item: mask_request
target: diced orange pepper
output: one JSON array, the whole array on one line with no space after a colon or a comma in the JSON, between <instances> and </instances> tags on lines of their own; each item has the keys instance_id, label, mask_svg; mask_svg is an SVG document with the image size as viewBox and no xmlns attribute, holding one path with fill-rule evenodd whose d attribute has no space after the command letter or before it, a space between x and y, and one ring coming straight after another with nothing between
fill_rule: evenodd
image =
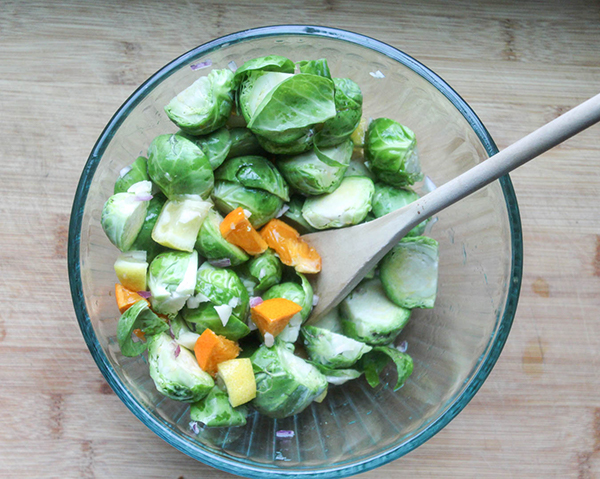
<instances>
[{"instance_id":1,"label":"diced orange pepper","mask_svg":"<svg viewBox=\"0 0 600 479\"><path fill-rule=\"evenodd\" d=\"M115 286L115 295L118 308L121 313L123 313L126 311L137 302L141 300L146 300L142 296L122 286L121 284L117 283Z\"/></svg>"},{"instance_id":2,"label":"diced orange pepper","mask_svg":"<svg viewBox=\"0 0 600 479\"><path fill-rule=\"evenodd\" d=\"M285 264L294 267L299 273L317 273L321 271L321 258L317 251L303 240L295 229L278 219L273 219L265 225L261 231L262 238L266 241L267 245L276 251L281 261Z\"/></svg>"},{"instance_id":3,"label":"diced orange pepper","mask_svg":"<svg viewBox=\"0 0 600 479\"><path fill-rule=\"evenodd\" d=\"M220 231L224 239L233 244L241 248L247 253L251 255L257 255L263 253L268 248L267 244L264 240L251 224L245 214L243 208L238 207L226 216L220 225Z\"/></svg>"},{"instance_id":4,"label":"diced orange pepper","mask_svg":"<svg viewBox=\"0 0 600 479\"><path fill-rule=\"evenodd\" d=\"M212 330L206 329L197 340L195 344L194 350L196 358L200 367L214 377L217 372L219 363L235 358L240 354L240 349L236 342L228 339L223 336L215 334Z\"/></svg>"},{"instance_id":5,"label":"diced orange pepper","mask_svg":"<svg viewBox=\"0 0 600 479\"><path fill-rule=\"evenodd\" d=\"M293 316L301 311L302 307L293 301L283 298L275 298L266 300L251 309L251 318L263 336L268 332L274 337L280 334Z\"/></svg>"}]
</instances>

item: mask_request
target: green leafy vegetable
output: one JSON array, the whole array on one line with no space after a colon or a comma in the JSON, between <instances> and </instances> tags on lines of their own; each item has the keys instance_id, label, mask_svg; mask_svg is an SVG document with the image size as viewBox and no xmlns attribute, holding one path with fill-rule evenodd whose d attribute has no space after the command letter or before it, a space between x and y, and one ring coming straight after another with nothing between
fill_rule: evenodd
<instances>
[{"instance_id":1,"label":"green leafy vegetable","mask_svg":"<svg viewBox=\"0 0 600 479\"><path fill-rule=\"evenodd\" d=\"M401 352L394 348L385 346L375 346L371 352L367 354L361 359L359 367L363 370L368 383L373 388L379 385L380 381L379 375L390 361L394 363L397 373L397 381L393 391L400 389L405 383L412 373L413 369L413 360L408 354Z\"/></svg>"},{"instance_id":2,"label":"green leafy vegetable","mask_svg":"<svg viewBox=\"0 0 600 479\"><path fill-rule=\"evenodd\" d=\"M207 217L202 224L195 243L195 249L204 257L210 260L218 260L226 258L230 260L232 267L248 261L249 257L242 249L225 240L221 234L219 226L223 220L219 213L211 209L208 213Z\"/></svg>"},{"instance_id":3,"label":"green leafy vegetable","mask_svg":"<svg viewBox=\"0 0 600 479\"><path fill-rule=\"evenodd\" d=\"M132 338L133 331L137 329L141 330L147 337L168 330L168 324L154 313L149 307L147 301L141 300L133 305L122 314L118 322L117 329L117 338L121 352L125 356L134 357L139 355L147 349L147 343L140 341L134 342Z\"/></svg>"},{"instance_id":4,"label":"green leafy vegetable","mask_svg":"<svg viewBox=\"0 0 600 479\"><path fill-rule=\"evenodd\" d=\"M210 391L206 397L191 405L190 412L190 418L194 421L200 422L208 427L225 427L244 426L246 423L247 409L244 405L233 408L230 403L227 393L221 390L218 386L214 386Z\"/></svg>"},{"instance_id":5,"label":"green leafy vegetable","mask_svg":"<svg viewBox=\"0 0 600 479\"><path fill-rule=\"evenodd\" d=\"M147 159L140 155L130 166L123 169L115 183L114 188L114 194L126 192L133 185L141 181L148 181L149 179L147 172Z\"/></svg>"},{"instance_id":6,"label":"green leafy vegetable","mask_svg":"<svg viewBox=\"0 0 600 479\"><path fill-rule=\"evenodd\" d=\"M150 299L154 310L159 313L173 315L181 309L194 292L196 280L196 272L198 268L198 256L196 251L191 252L167 251L156 256L151 263L148 272L148 286L152 295Z\"/></svg>"},{"instance_id":7,"label":"green leafy vegetable","mask_svg":"<svg viewBox=\"0 0 600 479\"><path fill-rule=\"evenodd\" d=\"M308 325L303 327L301 331L304 339L304 345L309 355L310 359L324 366L335 368L346 368L350 367L354 364L366 353L370 352L372 347L368 345L337 333L318 327Z\"/></svg>"}]
</instances>

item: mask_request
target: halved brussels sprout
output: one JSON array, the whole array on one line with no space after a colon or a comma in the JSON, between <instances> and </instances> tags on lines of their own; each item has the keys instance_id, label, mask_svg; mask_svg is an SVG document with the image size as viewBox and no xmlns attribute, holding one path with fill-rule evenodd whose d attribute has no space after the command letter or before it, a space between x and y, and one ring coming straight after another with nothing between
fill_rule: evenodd
<instances>
[{"instance_id":1,"label":"halved brussels sprout","mask_svg":"<svg viewBox=\"0 0 600 479\"><path fill-rule=\"evenodd\" d=\"M322 316L313 324L317 327L328 330L335 333L343 334L340 315L339 311L337 307L335 307L326 314Z\"/></svg>"},{"instance_id":2,"label":"halved brussels sprout","mask_svg":"<svg viewBox=\"0 0 600 479\"><path fill-rule=\"evenodd\" d=\"M363 221L371 209L371 202L374 191L373 181L368 177L345 177L338 188L331 193L316 197L311 197L306 200L302 209L302 214L305 220L313 227L317 229L338 228L357 224Z\"/></svg>"},{"instance_id":3,"label":"halved brussels sprout","mask_svg":"<svg viewBox=\"0 0 600 479\"><path fill-rule=\"evenodd\" d=\"M306 221L302 215L302 209L305 199L299 195L293 195L287 204L288 208L282 216L287 220L286 223L292 223L291 226L295 228L300 234L305 234L317 231Z\"/></svg>"},{"instance_id":4,"label":"halved brussels sprout","mask_svg":"<svg viewBox=\"0 0 600 479\"><path fill-rule=\"evenodd\" d=\"M185 195L199 195L203 198L207 198L214 185L214 175L210 164L202 150L191 141L182 136L171 134L164 134L156 137L151 143L148 149L148 173L151 179L169 199Z\"/></svg>"},{"instance_id":5,"label":"halved brussels sprout","mask_svg":"<svg viewBox=\"0 0 600 479\"><path fill-rule=\"evenodd\" d=\"M281 341L277 341L270 349L263 344L251 357L257 385L257 396L252 402L253 407L261 413L274 418L285 418L301 412L327 388L327 382L324 375L319 372L317 368L293 354L293 346Z\"/></svg>"},{"instance_id":6,"label":"halved brussels sprout","mask_svg":"<svg viewBox=\"0 0 600 479\"><path fill-rule=\"evenodd\" d=\"M170 319L170 329L173 334L175 341L180 345L186 348L191 351L194 351L195 345L197 340L200 336L198 333L191 331L188 325L180 315L178 315Z\"/></svg>"},{"instance_id":7,"label":"halved brussels sprout","mask_svg":"<svg viewBox=\"0 0 600 479\"><path fill-rule=\"evenodd\" d=\"M188 350L182 347L165 332L151 336L148 342L148 362L150 374L158 391L164 395L174 400L186 402L195 402L206 396L215 384L212 377L200 368L194 355Z\"/></svg>"},{"instance_id":8,"label":"halved brussels sprout","mask_svg":"<svg viewBox=\"0 0 600 479\"><path fill-rule=\"evenodd\" d=\"M134 357L139 355L147 349L147 343L140 341L134 342L132 337L134 330L138 329L144 333L148 338L152 335L168 330L168 324L151 310L146 300L140 300L134 304L123 313L119 319L117 327L117 338L121 352L125 356Z\"/></svg>"},{"instance_id":9,"label":"halved brussels sprout","mask_svg":"<svg viewBox=\"0 0 600 479\"><path fill-rule=\"evenodd\" d=\"M180 128L185 132L192 135L204 135L212 132L225 125L231 113L234 98L233 75L230 69L212 70L207 76L201 77L171 100L165 108L168 117Z\"/></svg>"},{"instance_id":10,"label":"halved brussels sprout","mask_svg":"<svg viewBox=\"0 0 600 479\"><path fill-rule=\"evenodd\" d=\"M296 62L297 67L298 65L300 73L306 73L321 76L327 78L331 80L332 79L328 63L326 59L318 59L316 60L302 61Z\"/></svg>"},{"instance_id":11,"label":"halved brussels sprout","mask_svg":"<svg viewBox=\"0 0 600 479\"><path fill-rule=\"evenodd\" d=\"M232 128L230 131L231 146L226 159L234 158L240 156L261 155L262 157L265 152L261 146L257 138L248 128L242 127Z\"/></svg>"},{"instance_id":12,"label":"halved brussels sprout","mask_svg":"<svg viewBox=\"0 0 600 479\"><path fill-rule=\"evenodd\" d=\"M354 82L347 78L334 78L335 90L334 98L336 110L336 116L330 119L325 122L322 129L319 133L317 142L321 148L338 144L348 139L355 130L361 121L363 96L360 87Z\"/></svg>"},{"instance_id":13,"label":"halved brussels sprout","mask_svg":"<svg viewBox=\"0 0 600 479\"><path fill-rule=\"evenodd\" d=\"M361 357L373 348L368 345L343 335L318 327L308 325L303 327L301 331L304 339L304 345L309 355L310 359L322 365L333 368L348 368L355 364Z\"/></svg>"},{"instance_id":14,"label":"halved brussels sprout","mask_svg":"<svg viewBox=\"0 0 600 479\"><path fill-rule=\"evenodd\" d=\"M350 162L344 176L348 177L353 176L362 176L367 177L371 179L375 182L376 178L374 174L367 167L364 162L363 158L351 158Z\"/></svg>"},{"instance_id":15,"label":"halved brussels sprout","mask_svg":"<svg viewBox=\"0 0 600 479\"><path fill-rule=\"evenodd\" d=\"M147 254L145 251L132 251L121 253L118 257L114 265L115 272L122 286L134 292L146 290L146 279L148 267Z\"/></svg>"},{"instance_id":16,"label":"halved brussels sprout","mask_svg":"<svg viewBox=\"0 0 600 479\"><path fill-rule=\"evenodd\" d=\"M249 296L244 286L236 273L229 269L217 268L206 262L198 269L195 289L196 293L200 293L206 297L213 305L220 306L226 305L230 307L232 314L241 319L245 319L249 310Z\"/></svg>"},{"instance_id":17,"label":"halved brussels sprout","mask_svg":"<svg viewBox=\"0 0 600 479\"><path fill-rule=\"evenodd\" d=\"M275 141L269 140L261 136L257 136L257 139L261 147L267 152L278 155L296 155L310 150L313 146L315 134L315 128L307 128L299 138L282 144Z\"/></svg>"},{"instance_id":18,"label":"halved brussels sprout","mask_svg":"<svg viewBox=\"0 0 600 479\"><path fill-rule=\"evenodd\" d=\"M372 213L377 218L381 217L391 212L401 208L415 201L419 198L418 194L408 187L404 188L399 188L389 185L381 183L375 183L375 190L372 202ZM407 233L406 236L420 236L424 231L428 220L425 220Z\"/></svg>"},{"instance_id":19,"label":"halved brussels sprout","mask_svg":"<svg viewBox=\"0 0 600 479\"><path fill-rule=\"evenodd\" d=\"M287 182L297 191L307 195L317 195L333 192L340 184L350 161L353 148L352 141L348 140L332 148L327 148L321 151L341 166L330 166L321 161L314 150L296 156L286 157L277 158L277 167Z\"/></svg>"},{"instance_id":20,"label":"halved brussels sprout","mask_svg":"<svg viewBox=\"0 0 600 479\"><path fill-rule=\"evenodd\" d=\"M370 345L383 345L392 342L402 330L410 318L410 310L398 306L388 299L378 278L360 283L342 302L339 307L341 315L343 332L347 336Z\"/></svg>"},{"instance_id":21,"label":"halved brussels sprout","mask_svg":"<svg viewBox=\"0 0 600 479\"><path fill-rule=\"evenodd\" d=\"M126 192L133 185L141 181L148 181L149 179L147 172L147 159L140 155L131 165L122 169L114 185L114 194Z\"/></svg>"},{"instance_id":22,"label":"halved brussels sprout","mask_svg":"<svg viewBox=\"0 0 600 479\"><path fill-rule=\"evenodd\" d=\"M303 274L297 272L297 274L301 281L301 285L291 282L285 282L274 286L267 290L261 297L265 300L276 298L284 298L294 302L302 307L301 314L303 320L306 320L312 311L313 301L313 289L310 283Z\"/></svg>"},{"instance_id":23,"label":"halved brussels sprout","mask_svg":"<svg viewBox=\"0 0 600 479\"><path fill-rule=\"evenodd\" d=\"M101 224L104 231L108 238L117 248L123 252L130 250L135 240L142 228L146 215L152 185L150 181L138 182L131 186L127 192L114 194L108 199L104 205L101 216Z\"/></svg>"},{"instance_id":24,"label":"halved brussels sprout","mask_svg":"<svg viewBox=\"0 0 600 479\"><path fill-rule=\"evenodd\" d=\"M200 228L209 212L212 207L212 203L203 200L198 196L191 196L167 200L161 211L152 233L152 239L156 242L162 245L173 249L190 252L193 250Z\"/></svg>"},{"instance_id":25,"label":"halved brussels sprout","mask_svg":"<svg viewBox=\"0 0 600 479\"><path fill-rule=\"evenodd\" d=\"M269 55L249 60L239 67L235 72L234 81L236 85L246 78L249 73L254 71L275 72L281 72L290 74L294 74L295 67L294 63L290 60L282 56L276 55Z\"/></svg>"},{"instance_id":26,"label":"halved brussels sprout","mask_svg":"<svg viewBox=\"0 0 600 479\"><path fill-rule=\"evenodd\" d=\"M226 258L230 260L232 266L238 265L248 260L249 256L240 248L236 246L224 239L220 231L220 225L223 219L219 213L211 209L208 213L207 217L202 224L195 243L195 247L202 256L210 260L218 260Z\"/></svg>"},{"instance_id":27,"label":"halved brussels sprout","mask_svg":"<svg viewBox=\"0 0 600 479\"><path fill-rule=\"evenodd\" d=\"M406 308L433 308L437 291L439 249L437 241L432 238L421 236L403 238L382 260L380 266L380 276L386 295L397 305Z\"/></svg>"},{"instance_id":28,"label":"halved brussels sprout","mask_svg":"<svg viewBox=\"0 0 600 479\"><path fill-rule=\"evenodd\" d=\"M202 334L206 329L210 329L216 334L224 336L228 339L236 341L246 336L250 333L249 327L239 318L232 314L224 326L222 321L214 306L211 302L203 302L196 308L185 307L182 311L182 316L196 334Z\"/></svg>"},{"instance_id":29,"label":"halved brussels sprout","mask_svg":"<svg viewBox=\"0 0 600 479\"><path fill-rule=\"evenodd\" d=\"M416 139L414 133L408 128L393 120L386 118L378 118L371 122L366 133L364 149L366 159L369 163L371 169L381 181L396 186L411 185L423 178L416 148Z\"/></svg>"},{"instance_id":30,"label":"halved brussels sprout","mask_svg":"<svg viewBox=\"0 0 600 479\"><path fill-rule=\"evenodd\" d=\"M213 170L216 170L225 160L229 153L232 143L230 131L226 127L222 127L217 130L207 135L198 137L190 135L188 135L182 131L178 132L177 134L186 138L198 146L203 152L207 158Z\"/></svg>"},{"instance_id":31,"label":"halved brussels sprout","mask_svg":"<svg viewBox=\"0 0 600 479\"><path fill-rule=\"evenodd\" d=\"M206 397L191 405L190 412L190 418L194 421L198 421L208 427L225 427L244 426L246 423L247 409L244 405L239 406L235 408L231 406L227 393L221 390L218 386L214 386L210 391Z\"/></svg>"},{"instance_id":32,"label":"halved brussels sprout","mask_svg":"<svg viewBox=\"0 0 600 479\"><path fill-rule=\"evenodd\" d=\"M159 313L173 315L181 309L194 292L196 281L196 272L198 268L198 255L196 251L190 252L169 251L157 255L150 264L148 275L148 286L152 294L150 299L154 310Z\"/></svg>"},{"instance_id":33,"label":"halved brussels sprout","mask_svg":"<svg viewBox=\"0 0 600 479\"><path fill-rule=\"evenodd\" d=\"M256 279L255 291L259 293L279 283L281 280L283 269L283 265L271 249L268 249L262 254L251 259L247 264L247 268L249 275Z\"/></svg>"},{"instance_id":34,"label":"halved brussels sprout","mask_svg":"<svg viewBox=\"0 0 600 479\"><path fill-rule=\"evenodd\" d=\"M131 247L132 250L142 250L147 252L147 261L151 262L154 257L165 249L163 246L155 242L152 238L152 231L158 219L158 217L166 201L165 196L161 193L157 193L148 203L146 216L143 224L134 242Z\"/></svg>"}]
</instances>

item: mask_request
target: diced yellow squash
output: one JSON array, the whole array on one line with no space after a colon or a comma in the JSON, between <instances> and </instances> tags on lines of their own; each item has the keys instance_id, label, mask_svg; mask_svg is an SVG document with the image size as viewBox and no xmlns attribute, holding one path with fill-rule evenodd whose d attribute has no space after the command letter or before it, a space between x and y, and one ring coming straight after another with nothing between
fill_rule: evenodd
<instances>
[{"instance_id":1,"label":"diced yellow squash","mask_svg":"<svg viewBox=\"0 0 600 479\"><path fill-rule=\"evenodd\" d=\"M212 207L212 203L203 200L198 196L197 198L189 197L178 199L171 199L166 202L161 211L152 232L152 239L163 246L177 250L189 252L193 251L194 246L201 226L208 214L209 209Z\"/></svg>"},{"instance_id":2,"label":"diced yellow squash","mask_svg":"<svg viewBox=\"0 0 600 479\"><path fill-rule=\"evenodd\" d=\"M148 264L146 260L146 251L129 251L119 255L114 265L115 272L122 286L134 292L141 291L145 291L147 287L146 278L148 268Z\"/></svg>"},{"instance_id":3,"label":"diced yellow squash","mask_svg":"<svg viewBox=\"0 0 600 479\"><path fill-rule=\"evenodd\" d=\"M256 397L256 382L251 362L249 358L238 358L219 363L217 376L225 385L232 407L236 407L250 401Z\"/></svg>"},{"instance_id":4,"label":"diced yellow squash","mask_svg":"<svg viewBox=\"0 0 600 479\"><path fill-rule=\"evenodd\" d=\"M366 132L368 128L367 120L363 117L360 121L357 127L353 132L350 137L355 147L360 147L361 149L364 145L364 140Z\"/></svg>"}]
</instances>

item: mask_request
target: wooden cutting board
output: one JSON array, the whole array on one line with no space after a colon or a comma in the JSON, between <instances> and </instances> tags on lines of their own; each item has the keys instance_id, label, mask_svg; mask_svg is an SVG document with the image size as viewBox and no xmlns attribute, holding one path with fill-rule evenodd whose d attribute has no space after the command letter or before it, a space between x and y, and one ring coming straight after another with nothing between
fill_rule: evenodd
<instances>
[{"instance_id":1,"label":"wooden cutting board","mask_svg":"<svg viewBox=\"0 0 600 479\"><path fill-rule=\"evenodd\" d=\"M347 29L378 38L414 56L446 79L476 110L501 149L600 90L600 4L596 2L486 2L354 1L177 2L173 0L121 2L35 2L6 0L0 3L0 378L0 478L127 478L140 477L205 478L230 476L188 458L147 430L126 408L107 385L91 357L79 331L70 299L66 262L68 219L77 181L92 146L112 114L141 82L176 56L215 37L251 27L281 23L314 23ZM596 126L512 174L522 216L525 252L525 272L517 317L501 358L479 393L459 416L431 441L399 460L361 476L366 478L563 477L600 477L600 129Z\"/></svg>"}]
</instances>

